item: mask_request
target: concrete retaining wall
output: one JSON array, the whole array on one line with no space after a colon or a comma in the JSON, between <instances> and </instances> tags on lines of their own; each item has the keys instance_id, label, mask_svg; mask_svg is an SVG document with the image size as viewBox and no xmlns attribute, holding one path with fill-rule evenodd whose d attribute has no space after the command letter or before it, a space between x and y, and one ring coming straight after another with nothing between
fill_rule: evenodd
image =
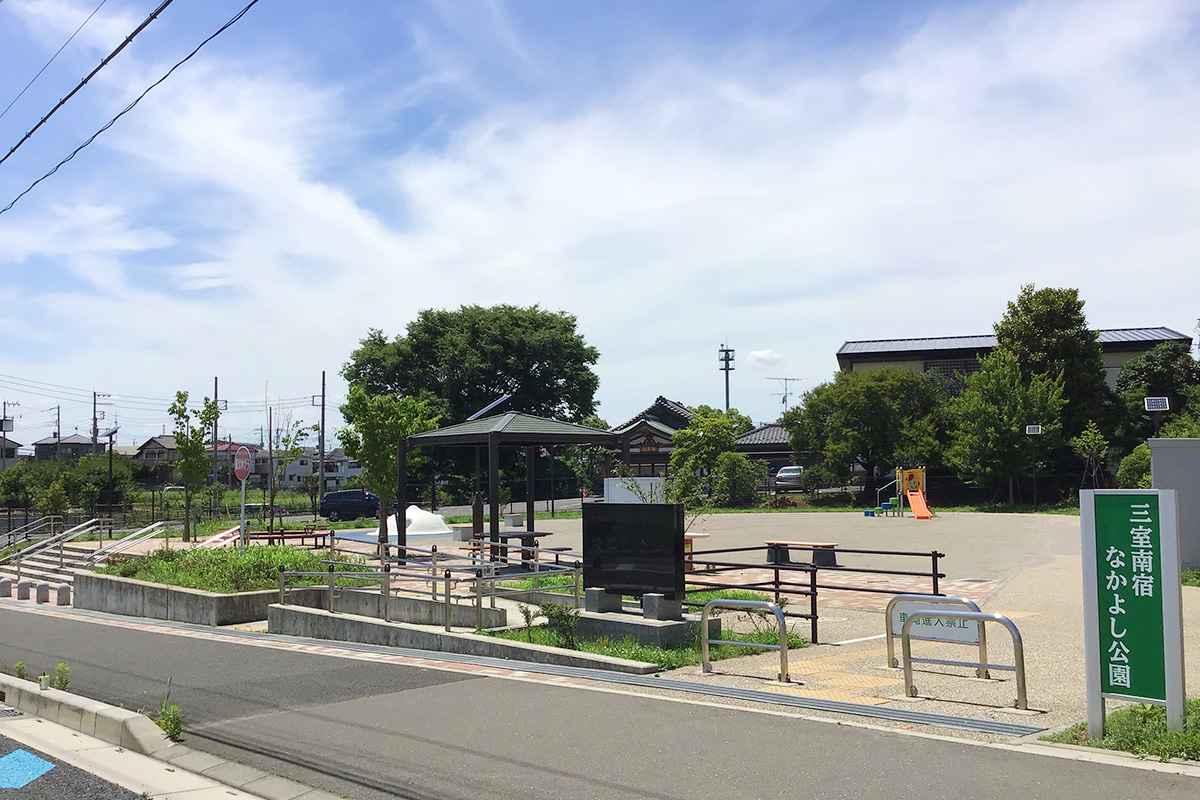
<instances>
[{"instance_id":1,"label":"concrete retaining wall","mask_svg":"<svg viewBox=\"0 0 1200 800\"><path fill-rule=\"evenodd\" d=\"M75 607L122 615L177 621L213 626L236 624L267 619L267 607L278 600L278 592L274 590L229 594L221 594L158 584L79 570L74 573ZM298 599L322 589L293 589L293 595Z\"/></svg>"},{"instance_id":2,"label":"concrete retaining wall","mask_svg":"<svg viewBox=\"0 0 1200 800\"><path fill-rule=\"evenodd\" d=\"M445 606L443 602L413 597L393 596L389 606L389 619L393 621L424 625L445 625ZM334 592L334 612L383 619L383 598L379 591L344 588ZM324 589L293 592L289 590L287 597L288 604L328 610L328 592ZM451 603L451 625L455 627L476 627L475 606ZM482 628L504 627L508 624L507 612L503 609L495 609L485 606L482 610Z\"/></svg>"},{"instance_id":3,"label":"concrete retaining wall","mask_svg":"<svg viewBox=\"0 0 1200 800\"><path fill-rule=\"evenodd\" d=\"M47 719L69 728L144 755L153 756L173 745L155 723L143 714L54 689L40 690L37 683L0 674L0 692L4 692L4 702L26 713Z\"/></svg>"},{"instance_id":4,"label":"concrete retaining wall","mask_svg":"<svg viewBox=\"0 0 1200 800\"><path fill-rule=\"evenodd\" d=\"M529 662L599 669L636 674L657 673L658 665L518 642L467 633L447 632L398 623L386 623L378 619L348 614L331 614L327 611L290 605L284 606L275 604L268 608L268 629L270 633L320 639L483 656Z\"/></svg>"}]
</instances>

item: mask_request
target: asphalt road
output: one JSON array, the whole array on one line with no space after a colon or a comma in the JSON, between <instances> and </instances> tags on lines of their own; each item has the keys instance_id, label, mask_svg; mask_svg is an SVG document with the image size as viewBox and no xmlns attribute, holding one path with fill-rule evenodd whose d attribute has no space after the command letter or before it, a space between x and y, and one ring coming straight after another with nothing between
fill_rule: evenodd
<instances>
[{"instance_id":1,"label":"asphalt road","mask_svg":"<svg viewBox=\"0 0 1200 800\"><path fill-rule=\"evenodd\" d=\"M351 798L497 798L675 799L718 793L744 798L865 798L1097 800L1142 797L1193 800L1197 779L1037 756L895 733L653 698L443 672L145 632L0 609L0 662L23 660L37 669L65 659L71 666L74 692L130 707L155 705L168 676L173 677L171 700L180 704L191 723L187 744Z\"/></svg>"}]
</instances>

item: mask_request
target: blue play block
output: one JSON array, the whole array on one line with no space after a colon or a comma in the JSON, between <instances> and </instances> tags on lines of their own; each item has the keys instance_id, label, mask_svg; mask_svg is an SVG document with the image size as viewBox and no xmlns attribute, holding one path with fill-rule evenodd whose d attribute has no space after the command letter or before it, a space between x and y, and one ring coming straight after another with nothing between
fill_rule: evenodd
<instances>
[{"instance_id":1,"label":"blue play block","mask_svg":"<svg viewBox=\"0 0 1200 800\"><path fill-rule=\"evenodd\" d=\"M55 765L24 750L18 749L0 758L0 788L5 789L23 788L55 767Z\"/></svg>"},{"instance_id":2,"label":"blue play block","mask_svg":"<svg viewBox=\"0 0 1200 800\"><path fill-rule=\"evenodd\" d=\"M864 516L869 517L874 517L875 513L873 509L868 509L864 511Z\"/></svg>"}]
</instances>

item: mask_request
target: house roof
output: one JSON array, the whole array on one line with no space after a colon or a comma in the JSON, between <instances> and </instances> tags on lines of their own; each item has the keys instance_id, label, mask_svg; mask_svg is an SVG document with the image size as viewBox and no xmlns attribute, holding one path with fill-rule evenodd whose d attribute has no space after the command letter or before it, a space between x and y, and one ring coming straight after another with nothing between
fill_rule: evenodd
<instances>
[{"instance_id":1,"label":"house roof","mask_svg":"<svg viewBox=\"0 0 1200 800\"><path fill-rule=\"evenodd\" d=\"M757 446L766 445L773 446L777 445L790 447L790 440L786 431L780 423L770 423L735 437L735 441L738 446Z\"/></svg>"},{"instance_id":2,"label":"house roof","mask_svg":"<svg viewBox=\"0 0 1200 800\"><path fill-rule=\"evenodd\" d=\"M11 440L4 436L0 436L0 447L9 448L18 448L22 446L20 443Z\"/></svg>"},{"instance_id":3,"label":"house roof","mask_svg":"<svg viewBox=\"0 0 1200 800\"><path fill-rule=\"evenodd\" d=\"M978 350L995 348L998 343L995 335L980 335L853 341L846 341L837 352L838 356L851 355L934 351L941 350ZM1142 343L1173 341L1186 341L1190 346L1191 338L1170 328L1162 327L1149 327L1145 328L1105 329L1096 331L1101 344Z\"/></svg>"},{"instance_id":4,"label":"house roof","mask_svg":"<svg viewBox=\"0 0 1200 800\"><path fill-rule=\"evenodd\" d=\"M669 437L673 436L677 430L666 424L650 418L638 418L622 428L616 429L612 432L619 435L624 434L643 426L651 428Z\"/></svg>"},{"instance_id":5,"label":"house roof","mask_svg":"<svg viewBox=\"0 0 1200 800\"><path fill-rule=\"evenodd\" d=\"M168 450L172 450L176 449L175 435L162 435L153 437L138 447L139 452L144 449L151 446L156 446Z\"/></svg>"},{"instance_id":6,"label":"house roof","mask_svg":"<svg viewBox=\"0 0 1200 800\"><path fill-rule=\"evenodd\" d=\"M53 445L57 443L67 445L91 445L92 441L91 437L80 434L72 434L74 435L63 437L60 440L52 435L43 439L36 441L33 445Z\"/></svg>"},{"instance_id":7,"label":"house roof","mask_svg":"<svg viewBox=\"0 0 1200 800\"><path fill-rule=\"evenodd\" d=\"M225 441L218 441L216 452L235 452L242 447L246 447L252 453L259 451L260 446L256 444ZM172 441L171 447L174 447L173 437L171 437Z\"/></svg>"},{"instance_id":8,"label":"house roof","mask_svg":"<svg viewBox=\"0 0 1200 800\"><path fill-rule=\"evenodd\" d=\"M134 445L114 445L113 448L115 454L130 457L135 456L140 448Z\"/></svg>"},{"instance_id":9,"label":"house roof","mask_svg":"<svg viewBox=\"0 0 1200 800\"><path fill-rule=\"evenodd\" d=\"M640 419L649 419L663 423L670 427L672 432L686 425L695 415L689 408L675 401L659 396L651 406L641 412L612 430L617 431L624 431ZM684 425L674 426L672 422L683 420Z\"/></svg>"},{"instance_id":10,"label":"house roof","mask_svg":"<svg viewBox=\"0 0 1200 800\"><path fill-rule=\"evenodd\" d=\"M448 446L487 445L491 436L496 435L502 445L615 444L618 436L612 432L518 412L507 412L499 415L466 422L411 436L407 440L410 445L423 446Z\"/></svg>"}]
</instances>

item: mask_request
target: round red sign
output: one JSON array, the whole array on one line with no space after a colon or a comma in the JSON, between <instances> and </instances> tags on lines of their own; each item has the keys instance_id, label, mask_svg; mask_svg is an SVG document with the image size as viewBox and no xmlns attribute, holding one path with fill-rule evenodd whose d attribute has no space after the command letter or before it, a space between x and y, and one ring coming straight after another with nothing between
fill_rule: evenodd
<instances>
[{"instance_id":1,"label":"round red sign","mask_svg":"<svg viewBox=\"0 0 1200 800\"><path fill-rule=\"evenodd\" d=\"M234 472L236 477L241 481L245 481L249 476L251 469L251 453L244 445L237 450L234 459Z\"/></svg>"}]
</instances>

